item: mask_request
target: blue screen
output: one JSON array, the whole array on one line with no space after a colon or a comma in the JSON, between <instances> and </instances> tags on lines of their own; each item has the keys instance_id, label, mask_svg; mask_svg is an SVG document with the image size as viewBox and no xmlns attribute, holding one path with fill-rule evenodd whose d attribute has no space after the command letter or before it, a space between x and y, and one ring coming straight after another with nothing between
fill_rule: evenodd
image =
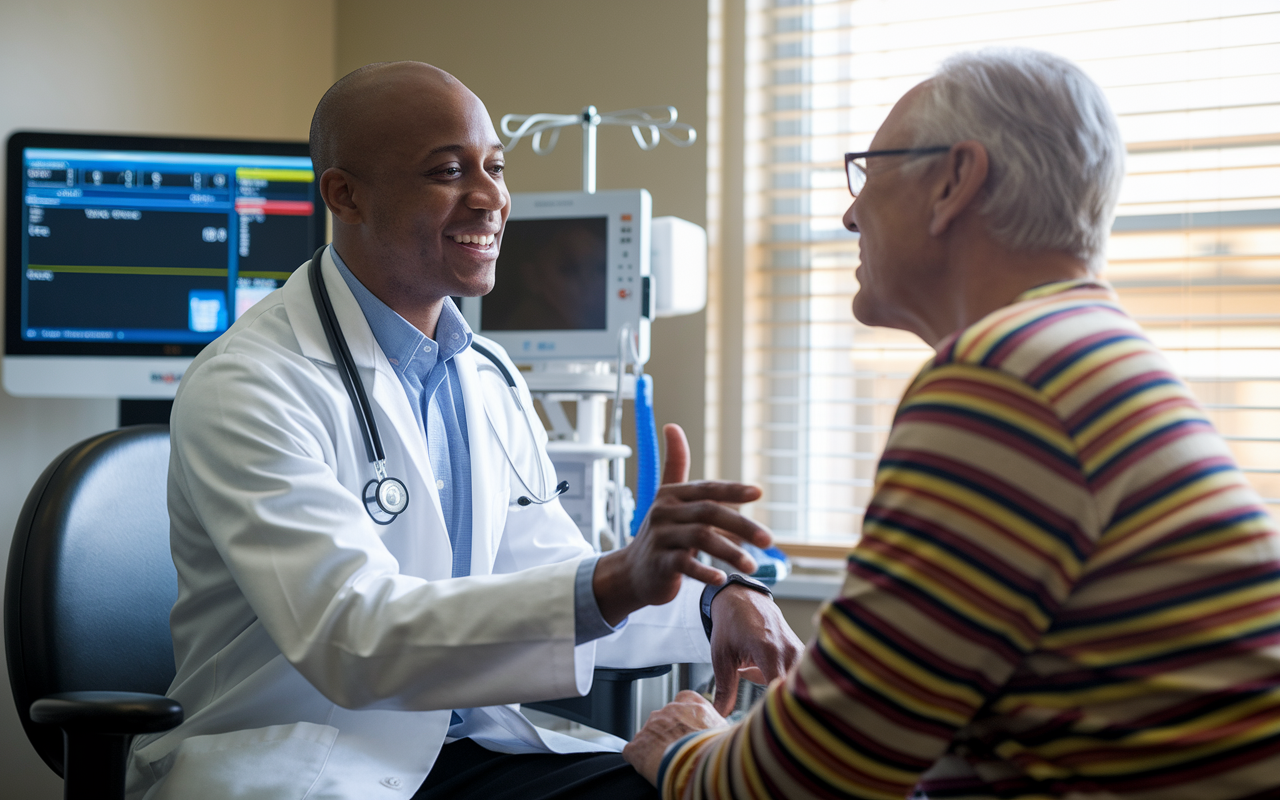
<instances>
[{"instance_id":1,"label":"blue screen","mask_svg":"<svg viewBox=\"0 0 1280 800\"><path fill-rule=\"evenodd\" d=\"M204 344L217 337L244 311L279 286L322 240L322 218L310 158L300 156L27 147L22 152L21 194L20 335L23 342Z\"/></svg>"}]
</instances>

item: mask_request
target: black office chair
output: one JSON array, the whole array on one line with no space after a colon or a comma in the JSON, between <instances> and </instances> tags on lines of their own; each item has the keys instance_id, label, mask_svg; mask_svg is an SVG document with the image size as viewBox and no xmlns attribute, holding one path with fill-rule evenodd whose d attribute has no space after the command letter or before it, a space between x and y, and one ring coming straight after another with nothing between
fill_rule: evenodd
<instances>
[{"instance_id":1,"label":"black office chair","mask_svg":"<svg viewBox=\"0 0 1280 800\"><path fill-rule=\"evenodd\" d=\"M12 542L5 589L4 634L10 680L17 710L27 736L44 761L65 780L64 798L123 798L125 766L130 740L134 734L167 730L181 722L183 709L164 695L176 673L167 616L177 594L176 572L169 554L169 528L165 496L169 447L168 426L148 425L117 430L85 440L59 455L41 475L23 506Z\"/></svg>"},{"instance_id":2,"label":"black office chair","mask_svg":"<svg viewBox=\"0 0 1280 800\"><path fill-rule=\"evenodd\" d=\"M122 798L129 742L134 734L167 730L181 722L183 709L164 695L176 673L167 616L177 595L176 572L171 559L166 496L169 438L167 425L138 425L92 437L66 450L41 474L22 509L11 548L5 593L4 633L10 679L19 716L30 741L47 764L65 779L65 798ZM597 669L593 691L587 696L529 705L628 739L635 726L633 681L670 671L666 666L633 670Z\"/></svg>"}]
</instances>

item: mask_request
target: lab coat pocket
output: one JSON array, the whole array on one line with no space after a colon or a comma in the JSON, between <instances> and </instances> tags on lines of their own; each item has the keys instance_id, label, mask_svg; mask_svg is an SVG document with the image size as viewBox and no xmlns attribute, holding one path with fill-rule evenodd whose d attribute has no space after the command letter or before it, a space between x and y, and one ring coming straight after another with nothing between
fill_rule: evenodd
<instances>
[{"instance_id":1,"label":"lab coat pocket","mask_svg":"<svg viewBox=\"0 0 1280 800\"><path fill-rule=\"evenodd\" d=\"M240 800L278 800L307 797L325 766L338 734L335 727L305 722L218 734L194 736L184 741L171 755L151 765L156 773L168 772L147 800L169 800L201 797L236 798Z\"/></svg>"}]
</instances>

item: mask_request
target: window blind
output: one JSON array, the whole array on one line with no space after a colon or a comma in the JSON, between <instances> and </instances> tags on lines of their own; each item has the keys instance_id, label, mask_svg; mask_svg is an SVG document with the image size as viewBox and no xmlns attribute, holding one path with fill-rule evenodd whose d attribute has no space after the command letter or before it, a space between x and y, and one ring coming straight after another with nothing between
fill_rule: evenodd
<instances>
[{"instance_id":1,"label":"window blind","mask_svg":"<svg viewBox=\"0 0 1280 800\"><path fill-rule=\"evenodd\" d=\"M960 4L938 0L747 0L745 185L747 313L745 324L744 473L766 490L755 512L784 541L847 546L856 537L896 402L930 350L909 333L859 326L850 313L859 243L839 222L850 201L844 179L842 153L865 148L896 100L953 52L989 45L1027 46L1058 53L1075 61L1103 87L1120 121L1128 153L1126 177L1103 276L1188 382L1268 505L1280 506L1280 7L1272 0L1202 2L981 0Z\"/></svg>"}]
</instances>

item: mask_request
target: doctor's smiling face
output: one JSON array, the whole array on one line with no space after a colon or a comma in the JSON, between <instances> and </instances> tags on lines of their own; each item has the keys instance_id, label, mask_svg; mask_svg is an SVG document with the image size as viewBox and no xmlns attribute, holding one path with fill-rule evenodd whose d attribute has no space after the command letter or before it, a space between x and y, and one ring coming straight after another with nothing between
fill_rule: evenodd
<instances>
[{"instance_id":1,"label":"doctor's smiling face","mask_svg":"<svg viewBox=\"0 0 1280 800\"><path fill-rule=\"evenodd\" d=\"M361 282L404 317L432 336L444 296L481 296L492 289L501 234L510 209L510 197L503 178L504 158L502 146L481 100L450 75L425 64L407 62L369 67L340 81L330 93L340 92L330 107L322 100L316 119L330 122L330 151L316 147L316 123L313 128L313 157L323 171L321 190L334 215L334 245Z\"/></svg>"}]
</instances>

